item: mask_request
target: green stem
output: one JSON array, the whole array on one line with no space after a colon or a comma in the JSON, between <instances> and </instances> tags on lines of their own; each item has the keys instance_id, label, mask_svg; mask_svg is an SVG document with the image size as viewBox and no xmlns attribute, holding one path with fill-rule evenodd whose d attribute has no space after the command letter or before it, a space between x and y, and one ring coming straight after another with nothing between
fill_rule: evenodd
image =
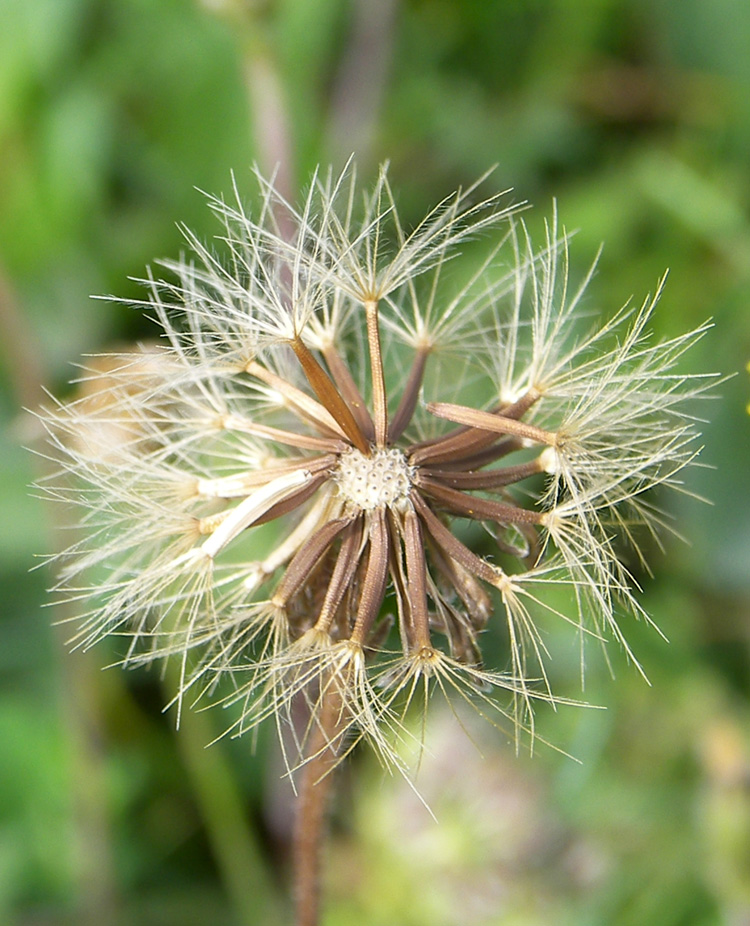
<instances>
[{"instance_id":1,"label":"green stem","mask_svg":"<svg viewBox=\"0 0 750 926\"><path fill-rule=\"evenodd\" d=\"M205 825L209 841L226 890L241 921L248 926L269 926L283 921L278 897L273 889L274 880L252 826L246 821L247 811L231 768L219 743L207 747L217 736L209 714L185 710L182 715L177 736L177 744ZM178 690L180 669L179 662L168 663L167 682L171 691Z\"/></svg>"}]
</instances>

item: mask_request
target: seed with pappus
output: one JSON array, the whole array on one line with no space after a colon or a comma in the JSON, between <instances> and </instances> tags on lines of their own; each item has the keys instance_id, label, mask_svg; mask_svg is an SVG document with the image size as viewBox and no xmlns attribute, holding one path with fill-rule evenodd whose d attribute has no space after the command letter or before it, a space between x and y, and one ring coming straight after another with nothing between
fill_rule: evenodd
<instances>
[{"instance_id":1,"label":"seed with pappus","mask_svg":"<svg viewBox=\"0 0 750 926\"><path fill-rule=\"evenodd\" d=\"M655 486L680 486L680 472L696 455L694 422L685 403L705 390L705 380L680 373L677 362L707 327L658 343L646 327L660 293L594 323L581 305L593 268L575 290L568 285L568 240L554 218L538 251L504 195L474 203L476 186L445 199L411 231L402 227L384 169L370 192L359 194L352 168L339 175L316 175L299 211L259 174L259 207L249 212L239 199L209 201L223 225L220 257L185 230L192 256L164 264L172 282L149 276L147 305L162 329L163 344L95 362L85 376L85 395L42 413L63 471L44 487L51 496L79 506L82 538L64 555L60 585L84 610L75 640L83 648L113 634L126 640L125 665L174 657L181 665L178 702L201 698L226 677L234 682L228 700L240 704L234 733L272 717L285 725L294 702L306 698L314 722L325 701L337 704L336 743L341 756L364 736L386 764L402 765L395 748L404 735L403 712L416 696L425 704L435 692L471 702L533 736L533 703L556 700L548 681L544 626L562 620L584 640L614 640L630 654L620 626L623 619L645 618L631 574L619 557L623 537L637 553L640 528L655 533L667 523L649 493ZM481 634L490 621L504 628L508 663L499 669L482 665ZM469 240L498 235L470 276L453 258Z\"/></svg>"}]
</instances>

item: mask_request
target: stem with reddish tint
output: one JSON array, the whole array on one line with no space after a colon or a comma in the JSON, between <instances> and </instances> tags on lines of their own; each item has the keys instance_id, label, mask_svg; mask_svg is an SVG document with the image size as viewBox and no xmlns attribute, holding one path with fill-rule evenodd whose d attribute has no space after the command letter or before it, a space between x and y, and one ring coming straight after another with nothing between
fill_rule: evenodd
<instances>
[{"instance_id":1,"label":"stem with reddish tint","mask_svg":"<svg viewBox=\"0 0 750 926\"><path fill-rule=\"evenodd\" d=\"M307 744L307 761L302 767L299 793L296 800L293 847L295 926L319 926L321 887L321 857L324 844L328 810L337 759L337 743L342 725L342 711L341 700L335 685L329 685L322 696L317 717L313 718Z\"/></svg>"}]
</instances>

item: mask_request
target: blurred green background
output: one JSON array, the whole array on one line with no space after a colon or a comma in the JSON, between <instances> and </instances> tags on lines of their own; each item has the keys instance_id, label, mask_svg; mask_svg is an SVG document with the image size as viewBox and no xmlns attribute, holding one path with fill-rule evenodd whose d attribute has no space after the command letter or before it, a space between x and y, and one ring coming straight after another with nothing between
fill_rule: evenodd
<instances>
[{"instance_id":1,"label":"blurred green background","mask_svg":"<svg viewBox=\"0 0 750 926\"><path fill-rule=\"evenodd\" d=\"M688 490L711 500L664 498L689 544L668 540L666 555L653 551L654 578L643 576L643 601L671 642L640 626L627 631L652 683L651 688L615 653L616 680L592 657L585 697L607 711L567 710L539 718L543 735L581 760L579 765L549 749L519 758L490 728L477 731L481 755L453 721L439 717L419 781L440 822L435 825L403 783L385 778L368 756L359 756L345 777L329 855L326 925L489 926L701 926L750 924L750 481L750 377L750 3L738 0L210 0L0 0L0 524L0 923L169 926L285 923L290 798L270 736L203 747L223 728L220 711L190 715L176 736L173 716L160 712L171 683L153 673L100 672L112 653L67 654L55 612L43 607L51 574L36 556L61 544L54 513L26 492L44 470L21 446L38 446L37 426L20 408L38 405L41 384L62 395L81 355L150 335L138 312L90 300L90 294L136 295L146 263L181 250L180 220L206 238L217 232L200 192L228 191L231 171L249 189L250 164L283 164L280 182L294 192L319 161L340 166L353 150L365 179L387 158L406 224L454 189L497 164L492 183L535 205L528 222L537 229L555 197L567 228L578 229L571 256L578 275L606 242L589 304L608 312L652 290L666 267L671 275L654 324L665 337L714 317L716 326L688 360L694 370L736 374L698 411L706 420L704 464L687 475ZM564 634L554 644L559 690L578 696L575 644Z\"/></svg>"}]
</instances>

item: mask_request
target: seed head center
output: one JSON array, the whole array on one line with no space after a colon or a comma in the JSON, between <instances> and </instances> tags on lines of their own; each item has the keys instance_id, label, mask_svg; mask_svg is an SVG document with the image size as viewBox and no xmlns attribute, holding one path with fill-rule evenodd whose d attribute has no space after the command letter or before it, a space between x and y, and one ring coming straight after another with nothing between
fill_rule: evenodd
<instances>
[{"instance_id":1,"label":"seed head center","mask_svg":"<svg viewBox=\"0 0 750 926\"><path fill-rule=\"evenodd\" d=\"M334 477L339 489L340 495L361 509L369 510L384 506L392 507L407 497L413 481L414 471L413 467L409 466L403 453L396 449L374 449L369 457L354 448L341 455Z\"/></svg>"}]
</instances>

